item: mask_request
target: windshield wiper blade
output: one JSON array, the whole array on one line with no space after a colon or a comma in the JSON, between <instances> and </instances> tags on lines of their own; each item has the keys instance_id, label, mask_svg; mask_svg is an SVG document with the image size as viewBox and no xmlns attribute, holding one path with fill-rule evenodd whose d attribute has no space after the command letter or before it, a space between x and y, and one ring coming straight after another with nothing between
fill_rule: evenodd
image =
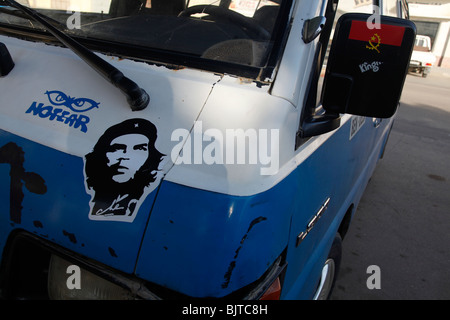
<instances>
[{"instance_id":1,"label":"windshield wiper blade","mask_svg":"<svg viewBox=\"0 0 450 320\"><path fill-rule=\"evenodd\" d=\"M56 28L47 20L45 16L32 9L24 6L13 0L0 0L0 4L3 3L15 8L21 11L33 20L44 26L51 34L88 64L110 82L122 91L125 95L132 111L142 110L148 106L150 99L149 95L133 81L128 78L119 70L87 48L82 45L74 39Z\"/></svg>"}]
</instances>

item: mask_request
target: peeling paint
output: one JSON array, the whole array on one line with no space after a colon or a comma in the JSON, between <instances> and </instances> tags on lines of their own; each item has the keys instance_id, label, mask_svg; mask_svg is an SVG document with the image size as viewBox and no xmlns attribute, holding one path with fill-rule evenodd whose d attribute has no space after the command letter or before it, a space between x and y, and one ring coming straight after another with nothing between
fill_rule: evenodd
<instances>
[{"instance_id":1,"label":"peeling paint","mask_svg":"<svg viewBox=\"0 0 450 320\"><path fill-rule=\"evenodd\" d=\"M114 257L118 257L117 254L116 254L114 249L110 247L108 247L108 250L111 256Z\"/></svg>"},{"instance_id":2,"label":"peeling paint","mask_svg":"<svg viewBox=\"0 0 450 320\"><path fill-rule=\"evenodd\" d=\"M43 228L43 225L41 221L37 220L35 220L34 222L33 220L33 225L37 228Z\"/></svg>"},{"instance_id":3,"label":"peeling paint","mask_svg":"<svg viewBox=\"0 0 450 320\"><path fill-rule=\"evenodd\" d=\"M36 194L42 195L47 192L47 187L43 178L39 174L32 172L27 172L24 167L25 159L25 153L22 148L13 142L10 142L0 147L0 163L10 164L10 220L14 223L20 224L22 215L22 203L25 195L23 189L23 185L29 191Z\"/></svg>"},{"instance_id":4,"label":"peeling paint","mask_svg":"<svg viewBox=\"0 0 450 320\"><path fill-rule=\"evenodd\" d=\"M254 219L250 224L247 231L240 241L240 246L236 249L235 254L232 261L230 263L226 273L225 273L224 277L225 281L221 285L223 289L227 288L231 279L231 276L236 265L236 261L240 251L241 250L244 243L247 238L249 233L254 226L259 223L268 219L265 217L260 216L260 217Z\"/></svg>"},{"instance_id":5,"label":"peeling paint","mask_svg":"<svg viewBox=\"0 0 450 320\"><path fill-rule=\"evenodd\" d=\"M70 233L65 230L63 230L63 235L69 238L70 242L74 243L75 245L77 242L77 241L74 233Z\"/></svg>"}]
</instances>

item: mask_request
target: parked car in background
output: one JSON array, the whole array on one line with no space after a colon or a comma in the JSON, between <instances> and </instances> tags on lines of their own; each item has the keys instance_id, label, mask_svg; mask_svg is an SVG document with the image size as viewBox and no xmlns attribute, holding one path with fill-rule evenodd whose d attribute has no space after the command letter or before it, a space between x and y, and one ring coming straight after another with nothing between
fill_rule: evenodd
<instances>
[{"instance_id":1,"label":"parked car in background","mask_svg":"<svg viewBox=\"0 0 450 320\"><path fill-rule=\"evenodd\" d=\"M429 36L421 35L416 36L415 44L410 63L409 68L409 72L421 74L425 79L430 72L432 67L435 63L436 59L435 55L431 51L431 40Z\"/></svg>"}]
</instances>

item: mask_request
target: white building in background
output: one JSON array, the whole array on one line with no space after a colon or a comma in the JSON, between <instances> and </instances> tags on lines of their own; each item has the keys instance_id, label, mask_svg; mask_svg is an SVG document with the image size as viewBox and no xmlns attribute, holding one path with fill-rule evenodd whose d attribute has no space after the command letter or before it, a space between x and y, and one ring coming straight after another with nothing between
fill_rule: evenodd
<instances>
[{"instance_id":1,"label":"white building in background","mask_svg":"<svg viewBox=\"0 0 450 320\"><path fill-rule=\"evenodd\" d=\"M410 15L410 19L415 22L418 30L418 34L428 35L432 40L432 51L437 58L436 66L446 67L450 67L450 0L445 1L429 0L413 0L409 1ZM431 4L426 4L427 2Z\"/></svg>"}]
</instances>

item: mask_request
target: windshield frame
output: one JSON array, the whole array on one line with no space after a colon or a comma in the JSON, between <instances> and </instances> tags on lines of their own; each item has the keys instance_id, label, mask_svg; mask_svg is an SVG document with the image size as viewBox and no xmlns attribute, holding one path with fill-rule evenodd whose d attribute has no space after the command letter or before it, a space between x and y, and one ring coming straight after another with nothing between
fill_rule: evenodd
<instances>
[{"instance_id":1,"label":"windshield frame","mask_svg":"<svg viewBox=\"0 0 450 320\"><path fill-rule=\"evenodd\" d=\"M174 69L193 68L222 74L226 74L251 79L257 82L267 83L272 81L273 75L282 53L282 49L289 33L290 21L289 15L291 11L293 0L285 0L281 2L279 12L271 38L273 45L266 60L265 66L260 67L252 66L217 60L207 59L190 54L148 47L127 43L95 38L87 38L68 33L74 39L91 50L111 56L115 56L122 59L127 59L144 62L157 65L163 65L169 68ZM62 46L62 44L47 31L39 28L35 28L0 22L0 35L12 36L24 40L42 42L53 45ZM67 30L62 30L58 28L67 34ZM44 13L46 10L38 11Z\"/></svg>"}]
</instances>

